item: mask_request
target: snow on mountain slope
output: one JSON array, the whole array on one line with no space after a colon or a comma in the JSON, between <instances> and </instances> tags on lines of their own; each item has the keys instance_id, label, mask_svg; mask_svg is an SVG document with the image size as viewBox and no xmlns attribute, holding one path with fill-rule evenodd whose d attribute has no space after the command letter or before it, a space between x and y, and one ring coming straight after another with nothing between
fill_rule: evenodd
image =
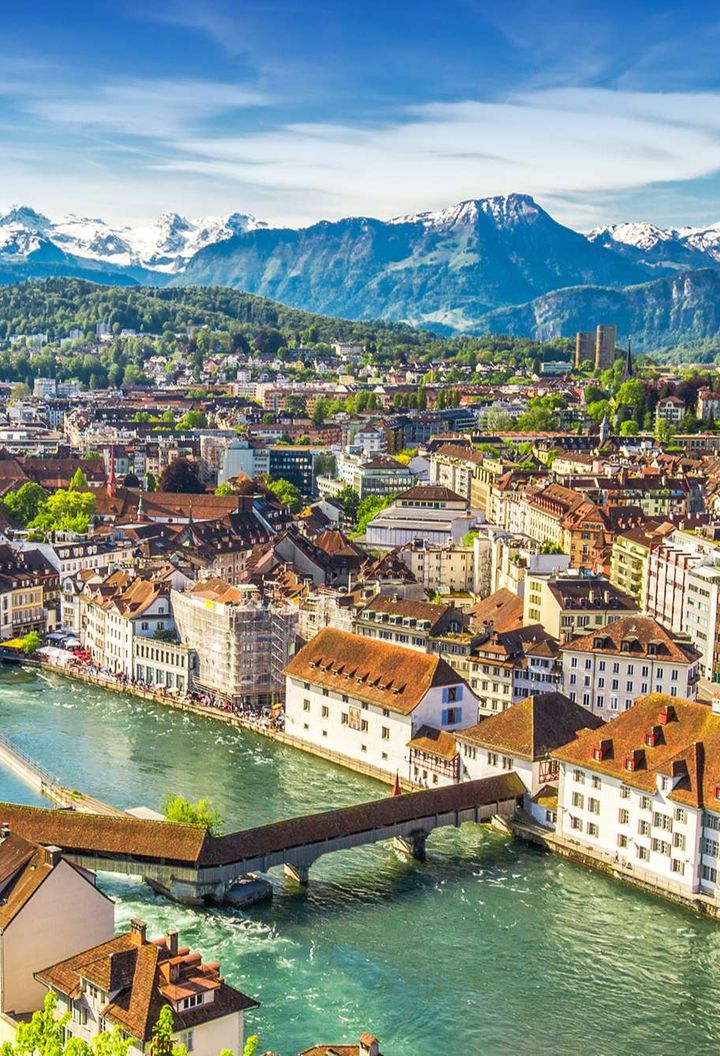
<instances>
[{"instance_id":1,"label":"snow on mountain slope","mask_svg":"<svg viewBox=\"0 0 720 1056\"><path fill-rule=\"evenodd\" d=\"M123 226L113 227L101 219L69 215L55 222L27 206L17 205L0 214L0 252L24 258L50 244L73 256L99 261L119 267L142 267L161 272L172 273L183 269L188 260L199 250L240 233L266 227L264 223L251 216L235 213L222 217L204 216L192 220L172 212L165 213L151 224L137 227Z\"/></svg>"},{"instance_id":2,"label":"snow on mountain slope","mask_svg":"<svg viewBox=\"0 0 720 1056\"><path fill-rule=\"evenodd\" d=\"M598 242L607 248L631 247L647 254L660 253L666 260L673 256L673 250L677 251L678 263L682 263L682 253L705 255L709 267L714 262L720 262L720 222L703 228L686 227L664 229L650 223L638 222L628 222L596 228L588 234L589 241Z\"/></svg>"}]
</instances>

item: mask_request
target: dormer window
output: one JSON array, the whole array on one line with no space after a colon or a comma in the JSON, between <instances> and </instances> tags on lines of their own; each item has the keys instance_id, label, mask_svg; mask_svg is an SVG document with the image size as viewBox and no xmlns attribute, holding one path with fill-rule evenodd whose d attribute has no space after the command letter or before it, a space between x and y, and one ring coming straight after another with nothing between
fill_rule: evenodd
<instances>
[{"instance_id":1,"label":"dormer window","mask_svg":"<svg viewBox=\"0 0 720 1056\"><path fill-rule=\"evenodd\" d=\"M179 1004L179 1009L188 1009L204 1004L204 993L198 993L183 999Z\"/></svg>"}]
</instances>

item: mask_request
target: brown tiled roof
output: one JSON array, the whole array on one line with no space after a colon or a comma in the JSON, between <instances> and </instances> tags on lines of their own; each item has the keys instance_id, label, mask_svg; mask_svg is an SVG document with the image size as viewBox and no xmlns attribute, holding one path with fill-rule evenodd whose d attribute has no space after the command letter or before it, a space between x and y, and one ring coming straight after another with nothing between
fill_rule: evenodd
<instances>
[{"instance_id":1,"label":"brown tiled roof","mask_svg":"<svg viewBox=\"0 0 720 1056\"><path fill-rule=\"evenodd\" d=\"M523 623L523 600L511 591L505 588L501 589L479 602L471 611L471 622L476 627L487 622L492 621L495 631L503 632L520 628Z\"/></svg>"},{"instance_id":2,"label":"brown tiled roof","mask_svg":"<svg viewBox=\"0 0 720 1056\"><path fill-rule=\"evenodd\" d=\"M104 855L133 856L147 859L166 858L171 861L194 865L201 856L206 840L210 839L203 828L166 822L142 820L129 816L102 816L76 811L57 810L3 803L0 807L1 820L7 822L12 832L26 839L47 845L54 844L70 852L74 850L93 849Z\"/></svg>"},{"instance_id":3,"label":"brown tiled roof","mask_svg":"<svg viewBox=\"0 0 720 1056\"><path fill-rule=\"evenodd\" d=\"M507 772L496 776L408 793L312 815L299 817L212 839L203 855L202 865L232 864L259 858L282 849L289 850L303 846L401 824L429 815L443 814L517 798L524 794L526 788L516 772Z\"/></svg>"},{"instance_id":4,"label":"brown tiled roof","mask_svg":"<svg viewBox=\"0 0 720 1056\"><path fill-rule=\"evenodd\" d=\"M430 630L453 609L452 605L410 600L377 593L361 610L360 617L369 612L386 613L420 621L427 621L430 625Z\"/></svg>"},{"instance_id":5,"label":"brown tiled roof","mask_svg":"<svg viewBox=\"0 0 720 1056\"><path fill-rule=\"evenodd\" d=\"M676 783L668 795L670 799L697 807L705 805L707 809L720 813L720 799L716 793L720 790L720 715L713 712L709 706L661 694L651 694L637 700L631 708L619 715L599 731L581 733L575 741L555 751L552 755L559 760L601 773L650 793L655 792L658 775L675 779ZM635 770L628 770L626 760L635 755ZM595 749L603 758L595 758Z\"/></svg>"},{"instance_id":6,"label":"brown tiled roof","mask_svg":"<svg viewBox=\"0 0 720 1056\"><path fill-rule=\"evenodd\" d=\"M542 759L557 748L573 740L579 732L587 729L595 730L604 725L602 720L561 693L541 693L525 699L497 714L490 716L474 727L457 732L455 736L459 740L529 760Z\"/></svg>"},{"instance_id":7,"label":"brown tiled roof","mask_svg":"<svg viewBox=\"0 0 720 1056\"><path fill-rule=\"evenodd\" d=\"M445 486L435 485L417 485L412 488L397 495L397 500L442 501L465 501L463 497Z\"/></svg>"},{"instance_id":8,"label":"brown tiled roof","mask_svg":"<svg viewBox=\"0 0 720 1056\"><path fill-rule=\"evenodd\" d=\"M325 628L300 650L285 668L285 673L291 677L328 688L362 701L380 706L402 714L410 714L421 702L432 687L461 684L464 680L440 657L386 642L330 628Z\"/></svg>"},{"instance_id":9,"label":"brown tiled roof","mask_svg":"<svg viewBox=\"0 0 720 1056\"><path fill-rule=\"evenodd\" d=\"M363 560L368 556L365 551L347 537L342 531L335 529L326 529L314 538L315 544L322 550L333 557L347 557L359 560Z\"/></svg>"},{"instance_id":10,"label":"brown tiled roof","mask_svg":"<svg viewBox=\"0 0 720 1056\"><path fill-rule=\"evenodd\" d=\"M101 1014L109 1024L119 1027L133 1038L143 1042L149 1041L162 1007L169 1004L173 1011L174 1031L188 1029L252 1007L257 1007L257 1002L224 982L219 974L219 965L202 965L198 956L190 954L188 950L173 952L162 939L150 942L135 929L36 973L36 979L69 997L78 997L81 991L81 979L86 978L108 992L117 991L110 1002L102 1008ZM170 1002L178 997L177 984L185 982L189 994L211 989L214 999L194 1008L176 1011ZM172 986L170 972L171 964L173 968Z\"/></svg>"},{"instance_id":11,"label":"brown tiled roof","mask_svg":"<svg viewBox=\"0 0 720 1056\"><path fill-rule=\"evenodd\" d=\"M621 618L595 630L590 634L576 639L564 646L562 651L575 652L589 652L615 655L621 653L630 657L646 657L650 654L648 648L651 642L658 648L657 657L668 662L687 664L694 662L699 654L688 644L678 642L653 618L645 616L633 616ZM623 643L629 646L623 650Z\"/></svg>"},{"instance_id":12,"label":"brown tiled roof","mask_svg":"<svg viewBox=\"0 0 720 1056\"><path fill-rule=\"evenodd\" d=\"M409 748L435 755L445 759L453 759L458 753L455 735L445 731L441 731L424 724L417 732L416 736L407 743Z\"/></svg>"}]
</instances>

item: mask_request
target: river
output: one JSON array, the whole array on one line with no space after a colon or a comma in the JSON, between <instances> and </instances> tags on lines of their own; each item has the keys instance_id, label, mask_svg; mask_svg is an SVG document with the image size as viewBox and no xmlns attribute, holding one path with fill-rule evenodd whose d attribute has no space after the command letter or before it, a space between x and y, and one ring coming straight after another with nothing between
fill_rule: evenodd
<instances>
[{"instance_id":1,"label":"river","mask_svg":"<svg viewBox=\"0 0 720 1056\"><path fill-rule=\"evenodd\" d=\"M681 1048L685 1056L716 1055L720 1041L720 927L591 872L502 837L482 827L469 825L432 835L426 864L404 862L385 844L327 856L313 866L306 894L276 875L273 903L246 911L194 910L171 905L127 878L102 876L101 885L116 901L119 926L140 915L154 935L176 926L187 945L220 962L227 979L261 1002L248 1025L261 1036L260 1050L291 1056L317 1042L353 1042L364 1029L378 1034L385 1056L579 1056L624 1056L629 1053L664 1056ZM0 731L64 782L121 807L144 805L160 809L165 792L209 798L222 810L228 828L248 826L385 794L381 785L245 731L55 677L8 669L0 671ZM0 799L38 804L37 796L16 778L0 770Z\"/></svg>"}]
</instances>

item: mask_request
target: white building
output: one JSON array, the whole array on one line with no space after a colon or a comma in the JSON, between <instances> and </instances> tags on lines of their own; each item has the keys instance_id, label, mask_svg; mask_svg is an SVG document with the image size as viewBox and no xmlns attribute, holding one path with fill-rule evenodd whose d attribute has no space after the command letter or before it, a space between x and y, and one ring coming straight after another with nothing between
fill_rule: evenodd
<instances>
[{"instance_id":1,"label":"white building","mask_svg":"<svg viewBox=\"0 0 720 1056\"><path fill-rule=\"evenodd\" d=\"M368 545L383 549L392 549L410 543L419 538L438 545L444 545L461 542L464 536L475 527L476 517L469 511L467 501L443 486L419 486L397 496L393 505L379 512L368 524L366 538Z\"/></svg>"},{"instance_id":2,"label":"white building","mask_svg":"<svg viewBox=\"0 0 720 1056\"><path fill-rule=\"evenodd\" d=\"M45 847L29 842L3 828L0 842L0 1040L12 1040L14 1018L42 1008L45 990L33 976L50 960L70 957L87 948L110 938L114 930L114 907L112 901L95 887L93 874L70 863L56 847Z\"/></svg>"},{"instance_id":3,"label":"white building","mask_svg":"<svg viewBox=\"0 0 720 1056\"><path fill-rule=\"evenodd\" d=\"M396 554L408 567L423 588L444 594L459 592L466 592L484 597L491 593L491 540L485 535L478 535L467 545L461 543L440 545L428 542L424 537L418 538L399 549Z\"/></svg>"},{"instance_id":4,"label":"white building","mask_svg":"<svg viewBox=\"0 0 720 1056\"><path fill-rule=\"evenodd\" d=\"M217 482L222 483L243 474L252 479L256 479L261 475L269 473L270 465L270 450L262 444L244 437L238 437L229 444L225 450Z\"/></svg>"},{"instance_id":5,"label":"white building","mask_svg":"<svg viewBox=\"0 0 720 1056\"><path fill-rule=\"evenodd\" d=\"M683 400L674 396L669 396L658 401L656 408L656 422L663 421L674 427L679 424L687 412Z\"/></svg>"},{"instance_id":6,"label":"white building","mask_svg":"<svg viewBox=\"0 0 720 1056\"><path fill-rule=\"evenodd\" d=\"M702 894L717 899L720 846L720 716L705 705L651 693L602 729L579 734L578 739L553 753L560 765L556 834L583 853L627 871L628 877L683 895Z\"/></svg>"},{"instance_id":7,"label":"white building","mask_svg":"<svg viewBox=\"0 0 720 1056\"><path fill-rule=\"evenodd\" d=\"M336 457L336 475L343 486L348 486L354 489L362 499L372 495L390 495L406 491L415 485L415 476L407 466L388 455L376 455L369 458L344 452Z\"/></svg>"},{"instance_id":8,"label":"white building","mask_svg":"<svg viewBox=\"0 0 720 1056\"><path fill-rule=\"evenodd\" d=\"M674 640L670 634L650 617L633 616L620 619L562 646L563 688L569 697L607 722L620 712L629 709L637 697L655 693L691 699L696 698L699 673L699 655L689 644Z\"/></svg>"},{"instance_id":9,"label":"white building","mask_svg":"<svg viewBox=\"0 0 720 1056\"><path fill-rule=\"evenodd\" d=\"M286 668L286 732L308 749L328 753L377 776L391 777L397 773L404 778L419 781L421 776L412 774L409 744L424 726L447 734L477 722L477 698L454 670L441 657L327 627L297 653Z\"/></svg>"},{"instance_id":10,"label":"white building","mask_svg":"<svg viewBox=\"0 0 720 1056\"><path fill-rule=\"evenodd\" d=\"M159 1013L165 1005L171 1008L173 1020L173 1042L195 1056L215 1056L224 1051L241 1056L244 1043L244 1012L258 1003L224 981L217 963L203 964L200 956L179 945L177 931L161 939L149 941L143 921L133 920L129 930L68 960L63 960L37 973L37 980L58 996L57 1016L71 1013L65 1031L67 1039L76 1038L90 1045L99 1034L118 1028L129 1041L128 1056L140 1056L148 1052Z\"/></svg>"},{"instance_id":11,"label":"white building","mask_svg":"<svg viewBox=\"0 0 720 1056\"><path fill-rule=\"evenodd\" d=\"M526 787L525 808L542 824L553 824L554 817L548 815L548 805L538 806L535 797L545 792L544 799L552 798L547 786L557 787L559 762L551 757L552 752L575 739L580 731L600 728L603 722L559 692L536 694L470 728L456 734L460 760L460 780L472 780L496 776L500 773L512 770L519 775Z\"/></svg>"}]
</instances>

